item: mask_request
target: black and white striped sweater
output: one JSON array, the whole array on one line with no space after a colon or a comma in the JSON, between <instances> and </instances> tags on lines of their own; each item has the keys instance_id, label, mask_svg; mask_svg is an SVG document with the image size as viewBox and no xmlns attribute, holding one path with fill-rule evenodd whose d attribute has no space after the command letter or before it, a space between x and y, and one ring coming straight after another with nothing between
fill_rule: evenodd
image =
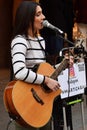
<instances>
[{"instance_id":1,"label":"black and white striped sweater","mask_svg":"<svg viewBox=\"0 0 87 130\"><path fill-rule=\"evenodd\" d=\"M41 84L44 80L44 76L40 74L38 74L32 71L32 68L37 64L39 64L46 61L45 58L45 43L44 39L40 36L37 37L39 38L33 38L29 36L29 39L27 39L23 36L19 35L13 39L11 45L11 50L12 62L14 74L16 79L25 81L26 82L30 83ZM38 41L39 39L39 43ZM40 45L41 43L41 47Z\"/></svg>"}]
</instances>

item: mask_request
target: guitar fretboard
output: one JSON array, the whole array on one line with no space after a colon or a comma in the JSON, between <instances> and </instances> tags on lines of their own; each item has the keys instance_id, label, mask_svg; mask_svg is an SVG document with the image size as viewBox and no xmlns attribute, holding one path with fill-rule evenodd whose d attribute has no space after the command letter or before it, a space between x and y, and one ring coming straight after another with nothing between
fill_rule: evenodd
<instances>
[{"instance_id":1,"label":"guitar fretboard","mask_svg":"<svg viewBox=\"0 0 87 130\"><path fill-rule=\"evenodd\" d=\"M58 76L62 71L63 70L68 66L69 59L63 59L63 60L56 69L50 77L51 77L51 78L56 80Z\"/></svg>"}]
</instances>

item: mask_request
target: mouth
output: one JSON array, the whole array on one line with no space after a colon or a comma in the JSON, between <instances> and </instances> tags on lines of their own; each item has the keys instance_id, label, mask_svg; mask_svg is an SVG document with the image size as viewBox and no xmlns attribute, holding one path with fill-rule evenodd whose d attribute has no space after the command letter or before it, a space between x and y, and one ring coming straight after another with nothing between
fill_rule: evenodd
<instances>
[{"instance_id":1,"label":"mouth","mask_svg":"<svg viewBox=\"0 0 87 130\"><path fill-rule=\"evenodd\" d=\"M43 28L43 20L41 23L41 27Z\"/></svg>"},{"instance_id":2,"label":"mouth","mask_svg":"<svg viewBox=\"0 0 87 130\"><path fill-rule=\"evenodd\" d=\"M41 25L43 25L43 21L42 20Z\"/></svg>"}]
</instances>

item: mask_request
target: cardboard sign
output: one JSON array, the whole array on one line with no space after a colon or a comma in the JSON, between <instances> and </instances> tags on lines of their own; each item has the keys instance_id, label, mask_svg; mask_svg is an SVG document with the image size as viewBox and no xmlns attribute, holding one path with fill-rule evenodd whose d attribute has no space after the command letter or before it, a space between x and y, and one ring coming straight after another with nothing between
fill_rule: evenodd
<instances>
[{"instance_id":1,"label":"cardboard sign","mask_svg":"<svg viewBox=\"0 0 87 130\"><path fill-rule=\"evenodd\" d=\"M72 68L66 69L63 71L61 73L58 77L58 82L60 83L62 91L61 96L62 99L76 95L82 94L84 93L84 89L86 86L86 80L85 67L85 63L83 62L79 62L81 63L75 63Z\"/></svg>"}]
</instances>

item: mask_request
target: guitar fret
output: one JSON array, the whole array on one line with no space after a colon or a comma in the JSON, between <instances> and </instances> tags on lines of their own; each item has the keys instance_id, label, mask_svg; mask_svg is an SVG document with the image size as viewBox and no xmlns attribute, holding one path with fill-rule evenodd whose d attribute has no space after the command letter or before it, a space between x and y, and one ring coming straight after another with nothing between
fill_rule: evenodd
<instances>
[{"instance_id":1,"label":"guitar fret","mask_svg":"<svg viewBox=\"0 0 87 130\"><path fill-rule=\"evenodd\" d=\"M53 73L50 77L51 77L51 78L56 80L58 76L61 72L63 70L67 67L68 63L69 60L67 59L63 59L63 60Z\"/></svg>"}]
</instances>

